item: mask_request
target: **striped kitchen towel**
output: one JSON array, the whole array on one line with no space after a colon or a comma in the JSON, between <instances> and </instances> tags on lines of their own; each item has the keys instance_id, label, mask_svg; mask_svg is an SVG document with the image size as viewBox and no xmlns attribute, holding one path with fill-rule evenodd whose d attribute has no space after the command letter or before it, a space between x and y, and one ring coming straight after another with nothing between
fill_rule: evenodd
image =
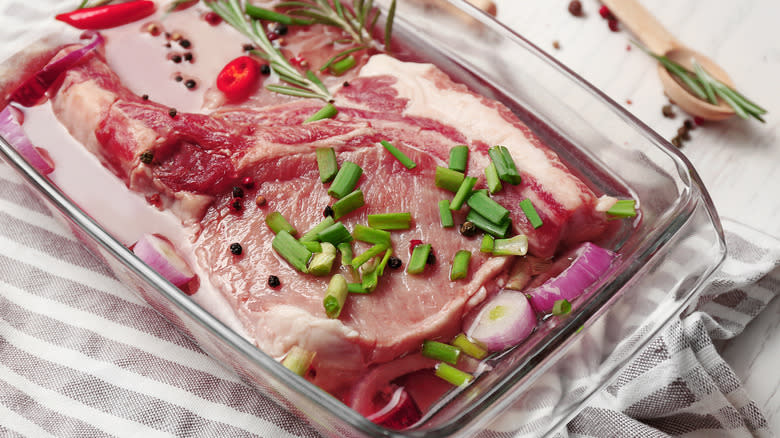
<instances>
[{"instance_id":1,"label":"striped kitchen towel","mask_svg":"<svg viewBox=\"0 0 780 438\"><path fill-rule=\"evenodd\" d=\"M248 386L217 364L125 287L55 219L5 163L0 163L0 420L0 436L213 436L316 437L318 432ZM746 393L732 370L719 356L713 342L734 337L780 292L780 242L748 228L729 221L725 222L729 257L702 295L695 310L665 329L558 436L617 436L769 436L765 419ZM513 421L512 409L495 420L480 436L490 437L531 436L539 429Z\"/></svg>"}]
</instances>

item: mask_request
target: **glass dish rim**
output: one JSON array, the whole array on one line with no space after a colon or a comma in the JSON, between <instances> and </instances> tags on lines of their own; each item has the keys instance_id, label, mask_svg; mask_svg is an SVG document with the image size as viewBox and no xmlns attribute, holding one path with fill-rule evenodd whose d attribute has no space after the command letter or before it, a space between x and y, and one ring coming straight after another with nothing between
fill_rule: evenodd
<instances>
[{"instance_id":1,"label":"glass dish rim","mask_svg":"<svg viewBox=\"0 0 780 438\"><path fill-rule=\"evenodd\" d=\"M424 436L451 432L453 428L465 426L494 405L487 398L498 398L510 391L517 382L515 372L504 376L498 388L480 397L483 401L467 411L470 414L446 423L434 429L424 430L395 431L376 425L323 390L295 375L205 310L140 260L125 246L107 232L79 207L70 201L64 193L29 164L0 135L0 149L6 161L31 184L35 190L49 200L54 207L80 227L91 239L164 296L173 304L235 351L252 361L281 382L289 390L294 391L362 432L375 436ZM464 0L445 0L527 51L563 74L572 84L586 91L618 115L625 122L652 140L677 165L678 175L685 184L677 200L689 206L686 221L690 217L697 202L702 202L716 231L720 243L721 257L699 280L680 304L678 311L683 309L704 280L718 267L725 257L725 240L720 222L709 195L694 168L683 154L669 145L663 138L597 88L528 40ZM649 341L671 318L675 311L636 347L638 349ZM570 333L562 334L566 330L559 330L562 341L553 348L553 353L571 338ZM672 234L678 232L685 222L678 220L679 224ZM637 249L647 249L645 243ZM634 271L619 286L634 275ZM656 243L656 237L649 240ZM613 368L623 366L622 362ZM656 231L652 236L663 231Z\"/></svg>"}]
</instances>

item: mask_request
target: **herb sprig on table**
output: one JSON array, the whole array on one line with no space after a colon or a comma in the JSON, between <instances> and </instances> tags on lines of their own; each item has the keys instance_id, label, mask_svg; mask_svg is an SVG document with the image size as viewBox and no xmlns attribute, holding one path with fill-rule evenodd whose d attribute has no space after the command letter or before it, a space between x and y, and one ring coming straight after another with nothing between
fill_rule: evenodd
<instances>
[{"instance_id":1,"label":"herb sprig on table","mask_svg":"<svg viewBox=\"0 0 780 438\"><path fill-rule=\"evenodd\" d=\"M699 98L716 106L719 98L729 105L740 118L747 119L752 117L763 123L765 122L761 116L767 113L765 109L748 99L743 95L714 77L709 73L693 58L692 63L694 71L689 70L665 56L654 53L635 41L636 46L655 59L673 76L682 82L688 90Z\"/></svg>"}]
</instances>

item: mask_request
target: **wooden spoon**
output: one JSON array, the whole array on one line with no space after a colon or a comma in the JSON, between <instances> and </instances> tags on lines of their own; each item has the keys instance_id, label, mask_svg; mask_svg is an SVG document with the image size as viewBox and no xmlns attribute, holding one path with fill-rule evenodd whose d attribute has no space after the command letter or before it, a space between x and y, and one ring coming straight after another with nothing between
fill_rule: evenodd
<instances>
[{"instance_id":1,"label":"wooden spoon","mask_svg":"<svg viewBox=\"0 0 780 438\"><path fill-rule=\"evenodd\" d=\"M711 75L725 84L733 88L733 83L727 74L711 59L683 45L671 34L636 0L602 0L603 4L607 6L614 15L634 33L649 50L657 54L663 55L692 71L691 59L694 58ZM705 100L699 98L678 82L663 66L659 64L658 71L665 93L674 103L688 113L706 120L722 120L735 115L734 110L720 99L718 105L714 105Z\"/></svg>"}]
</instances>

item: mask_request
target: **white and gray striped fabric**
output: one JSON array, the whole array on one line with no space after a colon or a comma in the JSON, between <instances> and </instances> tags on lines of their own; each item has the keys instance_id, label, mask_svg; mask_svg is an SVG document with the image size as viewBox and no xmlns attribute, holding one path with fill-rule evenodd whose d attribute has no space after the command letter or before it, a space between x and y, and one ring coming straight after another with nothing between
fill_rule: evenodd
<instances>
[{"instance_id":1,"label":"white and gray striped fabric","mask_svg":"<svg viewBox=\"0 0 780 438\"><path fill-rule=\"evenodd\" d=\"M200 350L124 286L55 219L5 163L0 163L0 420L0 436L212 436L317 437L315 430L241 382ZM766 421L744 390L735 374L719 356L712 341L732 338L780 292L780 242L744 226L726 221L729 258L704 292L695 312L669 326L603 391L558 435L603 437L684 435L689 436L769 436ZM513 424L511 414L497 420L480 436L491 437L529 436L523 424Z\"/></svg>"}]
</instances>

